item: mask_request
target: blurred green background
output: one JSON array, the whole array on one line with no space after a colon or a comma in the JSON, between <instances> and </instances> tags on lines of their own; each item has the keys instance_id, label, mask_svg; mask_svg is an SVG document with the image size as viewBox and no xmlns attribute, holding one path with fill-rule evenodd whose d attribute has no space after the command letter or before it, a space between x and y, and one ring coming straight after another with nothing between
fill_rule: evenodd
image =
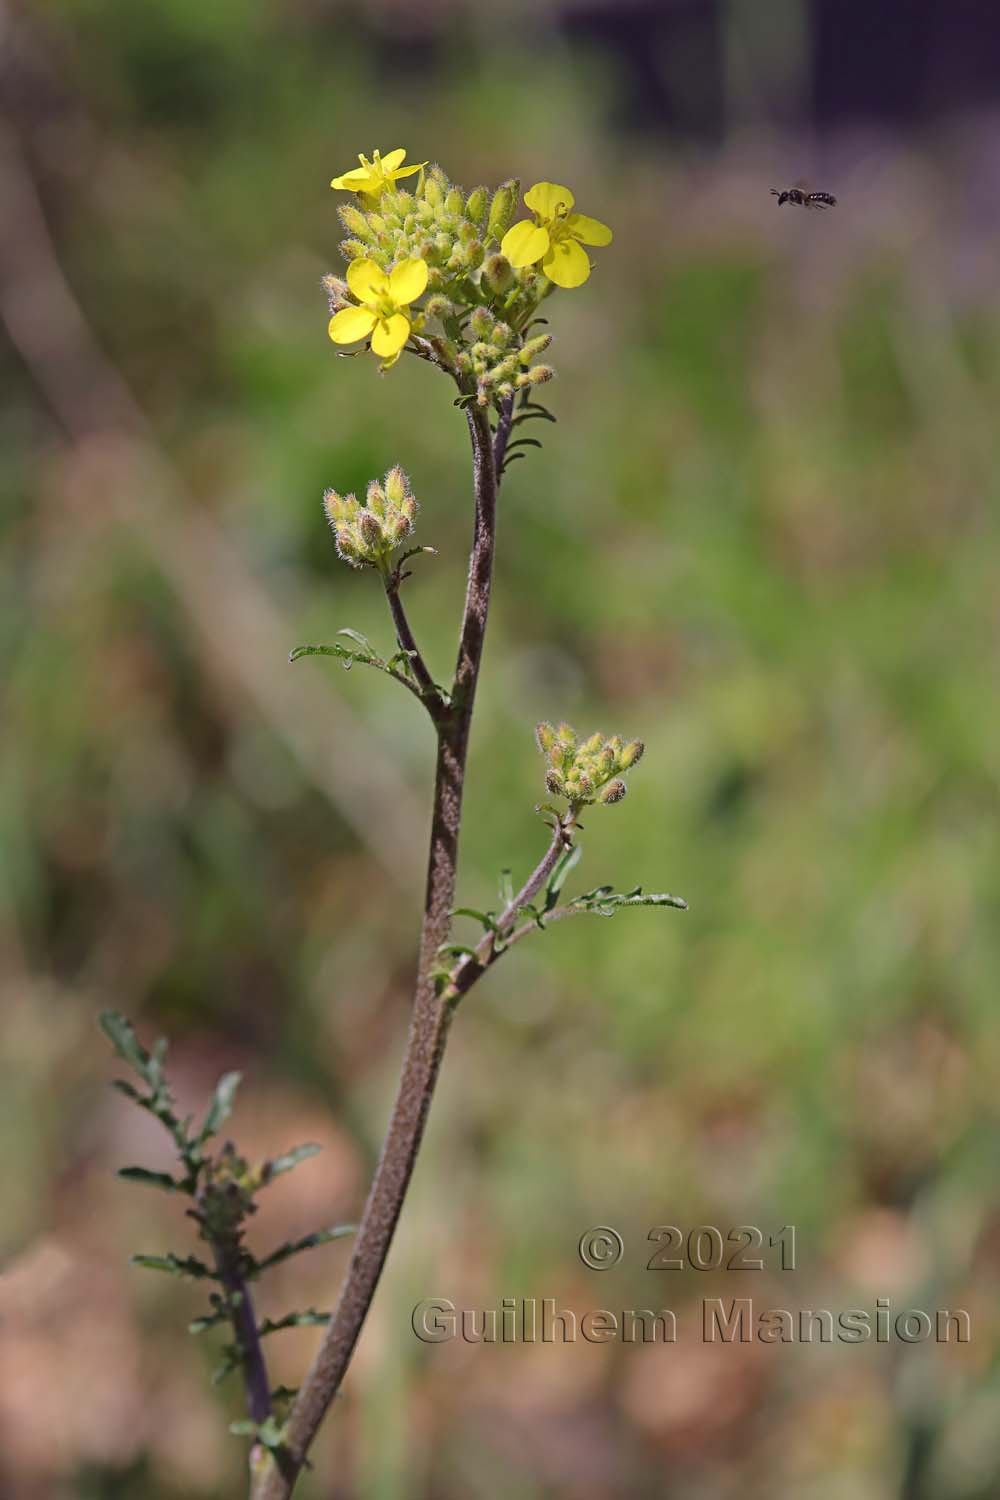
<instances>
[{"instance_id":1,"label":"blurred green background","mask_svg":"<svg viewBox=\"0 0 1000 1500\"><path fill-rule=\"evenodd\" d=\"M1000 1490L997 934L998 223L987 207L1000 153L996 116L944 115L907 133L783 117L805 88L809 12L787 2L764 33L745 4L723 5L717 129L704 129L698 55L664 54L678 128L629 119L630 80L606 40L568 31L558 8L294 4L50 0L3 8L5 121L0 142L3 600L2 911L0 1490L15 1497L237 1497L244 1489L239 1389L209 1390L212 1349L186 1335L197 1291L127 1267L129 1251L184 1250L189 1227L169 1201L114 1180L122 1162L169 1163L155 1127L107 1087L116 1070L94 1019L108 1005L170 1040L178 1096L194 1110L225 1068L245 1073L233 1134L257 1156L315 1139L324 1153L275 1186L256 1223L258 1247L358 1214L392 1094L408 1017L432 749L418 706L385 680L286 652L349 625L390 646L379 589L336 561L319 500L403 463L422 505L418 539L439 548L408 583L410 616L439 677L451 665L471 518L467 438L445 382L412 361L379 378L374 360L334 357L319 278L340 266L333 176L375 146L438 160L458 182L562 180L616 235L585 288L552 300L555 427L505 482L495 603L472 752L460 897L490 906L501 867L525 873L543 848L538 717L644 737L648 751L624 805L588 817L579 889L606 881L683 893L692 908L570 923L521 946L460 1012L413 1189L361 1349L301 1493L345 1500L595 1500L624 1495L682 1500L984 1500ZM763 1307L965 1307L973 1319L970 1345L708 1346L697 1336L700 1299L738 1296ZM419 1344L409 1326L414 1302L434 1295L474 1309L532 1296L577 1309L672 1306L682 1327L677 1346ZM796 1272L647 1272L650 1228L797 1225ZM264 1289L262 1311L331 1303L347 1251L332 1245ZM828 215L779 210L768 192L806 173L842 200ZM625 1238L621 1265L593 1273L576 1256L583 1231L607 1223ZM274 1339L275 1377L297 1383L317 1340L308 1329Z\"/></svg>"}]
</instances>

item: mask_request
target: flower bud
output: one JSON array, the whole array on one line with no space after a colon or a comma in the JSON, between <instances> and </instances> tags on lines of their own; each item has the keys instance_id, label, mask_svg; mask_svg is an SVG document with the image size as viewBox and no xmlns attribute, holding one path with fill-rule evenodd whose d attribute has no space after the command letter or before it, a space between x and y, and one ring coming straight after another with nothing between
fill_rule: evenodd
<instances>
[{"instance_id":1,"label":"flower bud","mask_svg":"<svg viewBox=\"0 0 1000 1500\"><path fill-rule=\"evenodd\" d=\"M428 317L443 320L453 315L454 311L454 306L446 297L437 293L426 302L424 310Z\"/></svg>"},{"instance_id":2,"label":"flower bud","mask_svg":"<svg viewBox=\"0 0 1000 1500\"><path fill-rule=\"evenodd\" d=\"M470 193L466 202L465 211L467 218L478 225L484 217L486 210L488 195L485 187L479 186Z\"/></svg>"},{"instance_id":3,"label":"flower bud","mask_svg":"<svg viewBox=\"0 0 1000 1500\"><path fill-rule=\"evenodd\" d=\"M407 497L408 491L408 485L405 473L399 465L394 465L385 476L385 496L389 503L397 507L401 507Z\"/></svg>"},{"instance_id":4,"label":"flower bud","mask_svg":"<svg viewBox=\"0 0 1000 1500\"><path fill-rule=\"evenodd\" d=\"M551 345L552 337L549 333L543 333L527 340L522 346L520 352L520 357L523 363L528 364L538 355L544 352Z\"/></svg>"},{"instance_id":5,"label":"flower bud","mask_svg":"<svg viewBox=\"0 0 1000 1500\"><path fill-rule=\"evenodd\" d=\"M643 741L635 740L625 746L618 757L618 765L620 770L627 770L636 765L643 756L645 747Z\"/></svg>"},{"instance_id":6,"label":"flower bud","mask_svg":"<svg viewBox=\"0 0 1000 1500\"><path fill-rule=\"evenodd\" d=\"M600 751L604 743L604 737L601 731L597 731L586 740L580 747L579 754L584 755L591 756Z\"/></svg>"},{"instance_id":7,"label":"flower bud","mask_svg":"<svg viewBox=\"0 0 1000 1500\"><path fill-rule=\"evenodd\" d=\"M329 521L333 526L349 517L357 506L356 497L352 494L344 497L331 488L324 492L323 503Z\"/></svg>"},{"instance_id":8,"label":"flower bud","mask_svg":"<svg viewBox=\"0 0 1000 1500\"><path fill-rule=\"evenodd\" d=\"M535 737L540 750L544 753L548 753L556 743L556 731L550 723L543 721L536 726Z\"/></svg>"},{"instance_id":9,"label":"flower bud","mask_svg":"<svg viewBox=\"0 0 1000 1500\"><path fill-rule=\"evenodd\" d=\"M625 797L627 790L626 784L619 778L608 783L599 793L601 802L609 805L620 801Z\"/></svg>"},{"instance_id":10,"label":"flower bud","mask_svg":"<svg viewBox=\"0 0 1000 1500\"><path fill-rule=\"evenodd\" d=\"M462 214L464 205L462 195L459 189L452 187L445 197L445 207L448 213L457 216Z\"/></svg>"},{"instance_id":11,"label":"flower bud","mask_svg":"<svg viewBox=\"0 0 1000 1500\"><path fill-rule=\"evenodd\" d=\"M553 378L556 371L550 366L546 365L539 365L534 367L527 373L529 384L534 385L545 383Z\"/></svg>"},{"instance_id":12,"label":"flower bud","mask_svg":"<svg viewBox=\"0 0 1000 1500\"><path fill-rule=\"evenodd\" d=\"M494 194L490 207L487 228L487 238L494 238L499 242L510 226L516 206L520 183L514 178L499 187Z\"/></svg>"},{"instance_id":13,"label":"flower bud","mask_svg":"<svg viewBox=\"0 0 1000 1500\"><path fill-rule=\"evenodd\" d=\"M555 795L564 795L565 791L562 778L558 772L553 769L549 769L546 774L545 779L545 784L548 791Z\"/></svg>"},{"instance_id":14,"label":"flower bud","mask_svg":"<svg viewBox=\"0 0 1000 1500\"><path fill-rule=\"evenodd\" d=\"M386 497L381 485L376 479L368 484L366 495L366 506L380 519L386 514Z\"/></svg>"},{"instance_id":15,"label":"flower bud","mask_svg":"<svg viewBox=\"0 0 1000 1500\"><path fill-rule=\"evenodd\" d=\"M375 235L364 213L354 203L346 203L339 207L339 216L346 230L357 239L370 243L374 241Z\"/></svg>"},{"instance_id":16,"label":"flower bud","mask_svg":"<svg viewBox=\"0 0 1000 1500\"><path fill-rule=\"evenodd\" d=\"M560 745L575 751L577 744L577 736L571 725L564 721L558 725L556 732L556 737Z\"/></svg>"},{"instance_id":17,"label":"flower bud","mask_svg":"<svg viewBox=\"0 0 1000 1500\"><path fill-rule=\"evenodd\" d=\"M365 258L369 254L370 246L357 239L349 238L342 241L339 248L344 259L349 263L354 260Z\"/></svg>"},{"instance_id":18,"label":"flower bud","mask_svg":"<svg viewBox=\"0 0 1000 1500\"><path fill-rule=\"evenodd\" d=\"M470 329L476 339L484 339L491 333L493 324L490 313L485 307L477 306L473 311L470 317L469 324Z\"/></svg>"},{"instance_id":19,"label":"flower bud","mask_svg":"<svg viewBox=\"0 0 1000 1500\"><path fill-rule=\"evenodd\" d=\"M362 541L367 549L373 552L377 551L383 544L383 531L378 519L370 510L362 510L358 523L358 530Z\"/></svg>"},{"instance_id":20,"label":"flower bud","mask_svg":"<svg viewBox=\"0 0 1000 1500\"><path fill-rule=\"evenodd\" d=\"M349 304L349 289L345 280L332 275L324 275L321 283L327 295L330 313L333 314Z\"/></svg>"},{"instance_id":21,"label":"flower bud","mask_svg":"<svg viewBox=\"0 0 1000 1500\"><path fill-rule=\"evenodd\" d=\"M500 294L508 290L514 281L514 271L506 257L497 252L486 259L483 266L483 279L490 291L495 294Z\"/></svg>"}]
</instances>

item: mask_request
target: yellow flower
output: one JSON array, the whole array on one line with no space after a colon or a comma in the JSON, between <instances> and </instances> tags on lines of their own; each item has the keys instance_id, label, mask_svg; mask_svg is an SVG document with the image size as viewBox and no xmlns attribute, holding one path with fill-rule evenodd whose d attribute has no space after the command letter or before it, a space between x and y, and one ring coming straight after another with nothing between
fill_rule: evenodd
<instances>
[{"instance_id":1,"label":"yellow flower","mask_svg":"<svg viewBox=\"0 0 1000 1500\"><path fill-rule=\"evenodd\" d=\"M611 243L613 231L601 222L573 211L575 199L569 188L541 181L524 194L524 202L534 213L534 220L521 220L508 230L501 243L501 252L516 269L541 262L541 269L547 277L561 287L572 288L582 285L590 275L590 261L581 245L602 246Z\"/></svg>"},{"instance_id":2,"label":"yellow flower","mask_svg":"<svg viewBox=\"0 0 1000 1500\"><path fill-rule=\"evenodd\" d=\"M359 154L360 166L332 179L331 188L353 192L377 199L385 189L393 187L398 179L407 177L421 170L427 163L401 167L406 155L405 149L397 148L383 158L377 150L373 152L373 157L370 162L363 154Z\"/></svg>"},{"instance_id":3,"label":"yellow flower","mask_svg":"<svg viewBox=\"0 0 1000 1500\"><path fill-rule=\"evenodd\" d=\"M329 337L338 344L354 343L370 335L373 352L385 358L397 357L410 335L411 322L405 308L424 292L428 278L427 263L420 258L403 261L388 274L371 259L355 259L346 270L347 285L360 305L343 308L330 319Z\"/></svg>"}]
</instances>

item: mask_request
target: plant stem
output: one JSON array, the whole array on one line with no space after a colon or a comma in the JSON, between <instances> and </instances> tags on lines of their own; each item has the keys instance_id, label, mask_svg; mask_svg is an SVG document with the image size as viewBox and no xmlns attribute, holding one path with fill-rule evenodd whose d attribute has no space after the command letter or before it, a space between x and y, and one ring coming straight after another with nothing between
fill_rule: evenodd
<instances>
[{"instance_id":1,"label":"plant stem","mask_svg":"<svg viewBox=\"0 0 1000 1500\"><path fill-rule=\"evenodd\" d=\"M407 653L414 675L419 686L419 694L432 718L436 721L442 707L441 696L418 647L407 617L400 593L400 579L397 572L384 576L384 586L400 650Z\"/></svg>"},{"instance_id":2,"label":"plant stem","mask_svg":"<svg viewBox=\"0 0 1000 1500\"><path fill-rule=\"evenodd\" d=\"M215 1250L220 1282L227 1296L235 1342L240 1350L248 1413L251 1419L259 1424L265 1421L272 1411L270 1382L258 1332L254 1307L248 1286L239 1269L239 1249L238 1244L231 1252L217 1244Z\"/></svg>"},{"instance_id":3,"label":"plant stem","mask_svg":"<svg viewBox=\"0 0 1000 1500\"><path fill-rule=\"evenodd\" d=\"M469 732L487 624L495 547L497 478L489 420L485 409L470 405L467 412L473 454L475 519L465 604L450 704L436 718L438 746L427 881L413 1010L399 1084L386 1135L338 1302L316 1357L289 1415L281 1458L264 1462L252 1483L252 1500L288 1500L326 1411L340 1387L382 1273L416 1159L445 1048L453 1007L453 1001L438 990L436 979L440 949L450 935Z\"/></svg>"},{"instance_id":4,"label":"plant stem","mask_svg":"<svg viewBox=\"0 0 1000 1500\"><path fill-rule=\"evenodd\" d=\"M572 808L555 822L550 846L524 885L505 907L497 920L497 931L487 933L476 948L475 957L466 957L453 974L446 992L456 1003L506 949L514 939L511 933L519 911L532 902L552 873L562 854L571 846L573 829L576 823L576 810ZM517 936L522 936L536 925L531 921ZM497 948L498 938L503 945Z\"/></svg>"}]
</instances>

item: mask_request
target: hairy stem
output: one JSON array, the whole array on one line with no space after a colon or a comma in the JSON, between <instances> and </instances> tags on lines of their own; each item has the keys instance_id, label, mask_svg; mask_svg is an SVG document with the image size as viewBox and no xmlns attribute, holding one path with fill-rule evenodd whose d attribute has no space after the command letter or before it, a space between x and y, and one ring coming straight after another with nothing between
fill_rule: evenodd
<instances>
[{"instance_id":1,"label":"hairy stem","mask_svg":"<svg viewBox=\"0 0 1000 1500\"><path fill-rule=\"evenodd\" d=\"M382 1272L415 1163L446 1044L454 1002L436 984L439 951L450 935L455 888L463 791L472 713L487 624L495 545L497 478L488 414L479 407L467 411L473 453L475 517L468 581L450 706L437 716L438 747L427 882L413 1010L399 1084L384 1142L338 1302L315 1359L290 1413L280 1460L265 1461L253 1480L252 1500L285 1500L291 1493L324 1416L342 1382Z\"/></svg>"}]
</instances>

